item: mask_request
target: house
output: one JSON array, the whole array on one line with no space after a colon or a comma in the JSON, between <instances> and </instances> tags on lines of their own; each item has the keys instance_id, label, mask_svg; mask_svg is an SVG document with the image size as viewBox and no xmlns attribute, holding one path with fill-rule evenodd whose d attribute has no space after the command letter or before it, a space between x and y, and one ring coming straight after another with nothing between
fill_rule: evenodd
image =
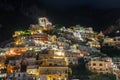
<instances>
[{"instance_id":1,"label":"house","mask_svg":"<svg viewBox=\"0 0 120 80\"><path fill-rule=\"evenodd\" d=\"M112 73L112 67L113 69L112 63L112 59L110 58L104 58L94 57L96 58L92 58L92 60L88 62L87 67L88 69L94 72L103 73Z\"/></svg>"},{"instance_id":2,"label":"house","mask_svg":"<svg viewBox=\"0 0 120 80\"><path fill-rule=\"evenodd\" d=\"M36 65L31 65L27 66L27 72L26 70L27 74L39 75L38 68L38 66Z\"/></svg>"},{"instance_id":3,"label":"house","mask_svg":"<svg viewBox=\"0 0 120 80\"><path fill-rule=\"evenodd\" d=\"M70 69L67 67L59 67L55 66L57 67L39 67L40 76L43 76L44 74L45 78L48 78L44 80L67 80L68 76L69 72L70 74Z\"/></svg>"},{"instance_id":4,"label":"house","mask_svg":"<svg viewBox=\"0 0 120 80\"><path fill-rule=\"evenodd\" d=\"M28 74L25 72L16 72L18 73L14 73L8 74L6 80L10 80L8 79L12 80L10 79L14 80L18 79L19 80L28 80Z\"/></svg>"}]
</instances>

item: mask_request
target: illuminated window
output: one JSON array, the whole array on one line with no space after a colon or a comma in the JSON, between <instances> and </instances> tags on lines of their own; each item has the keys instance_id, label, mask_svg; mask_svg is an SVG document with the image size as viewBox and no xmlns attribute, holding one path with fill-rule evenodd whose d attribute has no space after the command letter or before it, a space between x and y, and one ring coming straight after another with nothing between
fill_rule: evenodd
<instances>
[{"instance_id":1,"label":"illuminated window","mask_svg":"<svg viewBox=\"0 0 120 80\"><path fill-rule=\"evenodd\" d=\"M58 80L61 80L61 78L58 78Z\"/></svg>"}]
</instances>

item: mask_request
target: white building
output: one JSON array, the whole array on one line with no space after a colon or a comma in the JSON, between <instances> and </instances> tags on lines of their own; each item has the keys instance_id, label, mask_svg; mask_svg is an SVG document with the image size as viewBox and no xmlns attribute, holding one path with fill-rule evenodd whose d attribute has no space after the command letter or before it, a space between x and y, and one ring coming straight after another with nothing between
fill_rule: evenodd
<instances>
[{"instance_id":1,"label":"white building","mask_svg":"<svg viewBox=\"0 0 120 80\"><path fill-rule=\"evenodd\" d=\"M49 20L45 17L41 18L39 18L39 25L43 27L47 26L48 25L52 25L52 23L48 21Z\"/></svg>"}]
</instances>

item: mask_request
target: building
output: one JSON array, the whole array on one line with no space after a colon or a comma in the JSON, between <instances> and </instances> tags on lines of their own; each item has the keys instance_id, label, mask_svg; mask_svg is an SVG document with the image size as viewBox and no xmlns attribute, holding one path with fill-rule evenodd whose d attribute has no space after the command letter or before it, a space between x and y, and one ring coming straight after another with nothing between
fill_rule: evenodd
<instances>
[{"instance_id":1,"label":"building","mask_svg":"<svg viewBox=\"0 0 120 80\"><path fill-rule=\"evenodd\" d=\"M100 48L101 47L99 42L95 41L87 41L89 42L85 45L87 45L91 47Z\"/></svg>"},{"instance_id":2,"label":"building","mask_svg":"<svg viewBox=\"0 0 120 80\"><path fill-rule=\"evenodd\" d=\"M92 60L88 62L87 67L88 69L94 72L103 73L112 73L112 71L113 65L111 64L113 64L111 60L111 58L105 58L103 59L99 58L96 58L92 59Z\"/></svg>"},{"instance_id":3,"label":"building","mask_svg":"<svg viewBox=\"0 0 120 80\"><path fill-rule=\"evenodd\" d=\"M59 67L55 66L57 67L39 67L40 76L45 75L47 76L47 79L44 80L67 80L68 79L68 75L70 71L68 67Z\"/></svg>"},{"instance_id":4,"label":"building","mask_svg":"<svg viewBox=\"0 0 120 80\"><path fill-rule=\"evenodd\" d=\"M48 25L52 25L52 23L48 21L49 20L45 17L41 17L43 18L39 18L39 25L43 27L44 27Z\"/></svg>"},{"instance_id":5,"label":"building","mask_svg":"<svg viewBox=\"0 0 120 80\"><path fill-rule=\"evenodd\" d=\"M114 38L115 41L119 43L120 43L120 36L118 36Z\"/></svg>"},{"instance_id":6,"label":"building","mask_svg":"<svg viewBox=\"0 0 120 80\"><path fill-rule=\"evenodd\" d=\"M7 73L11 73L15 72L15 66L13 65L7 65Z\"/></svg>"},{"instance_id":7,"label":"building","mask_svg":"<svg viewBox=\"0 0 120 80\"><path fill-rule=\"evenodd\" d=\"M36 80L36 75L30 74L25 73L27 72L17 72L15 73L7 74L7 77L4 79L2 80Z\"/></svg>"},{"instance_id":8,"label":"building","mask_svg":"<svg viewBox=\"0 0 120 80\"><path fill-rule=\"evenodd\" d=\"M0 62L0 70L6 68L5 63L4 62Z\"/></svg>"},{"instance_id":9,"label":"building","mask_svg":"<svg viewBox=\"0 0 120 80\"><path fill-rule=\"evenodd\" d=\"M105 36L101 30L99 34L97 34L98 39L99 37L104 38Z\"/></svg>"},{"instance_id":10,"label":"building","mask_svg":"<svg viewBox=\"0 0 120 80\"><path fill-rule=\"evenodd\" d=\"M47 42L48 40L48 34L43 33L39 34L41 33L37 34L32 35L32 36L34 40L35 44L40 44L42 42Z\"/></svg>"},{"instance_id":11,"label":"building","mask_svg":"<svg viewBox=\"0 0 120 80\"><path fill-rule=\"evenodd\" d=\"M37 53L40 54L38 56L38 60L49 59L53 58L54 56L54 51L53 50L49 50L45 49L46 50L43 50Z\"/></svg>"},{"instance_id":12,"label":"building","mask_svg":"<svg viewBox=\"0 0 120 80\"><path fill-rule=\"evenodd\" d=\"M57 58L58 59L46 59L40 60L43 62L39 65L42 66L51 66L49 67L54 66L67 66L65 59L61 59Z\"/></svg>"},{"instance_id":13,"label":"building","mask_svg":"<svg viewBox=\"0 0 120 80\"><path fill-rule=\"evenodd\" d=\"M65 59L68 63L68 65L78 65L78 59L82 57L88 56L90 54L88 53L83 51L77 50L67 50L69 51L65 51Z\"/></svg>"},{"instance_id":14,"label":"building","mask_svg":"<svg viewBox=\"0 0 120 80\"><path fill-rule=\"evenodd\" d=\"M114 64L116 65L119 70L120 68L120 58L118 57L113 57L112 59Z\"/></svg>"},{"instance_id":15,"label":"building","mask_svg":"<svg viewBox=\"0 0 120 80\"><path fill-rule=\"evenodd\" d=\"M49 20L45 17L41 18L39 18L39 25L44 29L42 30L48 31L52 29L53 29L52 23L48 21Z\"/></svg>"},{"instance_id":16,"label":"building","mask_svg":"<svg viewBox=\"0 0 120 80\"><path fill-rule=\"evenodd\" d=\"M80 33L78 32L73 32L74 37L78 39L79 40L83 41L83 39Z\"/></svg>"},{"instance_id":17,"label":"building","mask_svg":"<svg viewBox=\"0 0 120 80\"><path fill-rule=\"evenodd\" d=\"M75 53L71 51L66 51L65 54L65 59L68 63L68 65L74 65L78 64L78 58L77 53Z\"/></svg>"},{"instance_id":18,"label":"building","mask_svg":"<svg viewBox=\"0 0 120 80\"><path fill-rule=\"evenodd\" d=\"M1 56L0 59L0 77L1 79L6 77L7 75L7 71L6 73L7 69L6 71L6 66L4 62L4 60Z\"/></svg>"},{"instance_id":19,"label":"building","mask_svg":"<svg viewBox=\"0 0 120 80\"><path fill-rule=\"evenodd\" d=\"M27 72L26 70L27 74L32 74L37 76L38 74L39 76L38 66L36 65L29 65L31 66L27 66Z\"/></svg>"},{"instance_id":20,"label":"building","mask_svg":"<svg viewBox=\"0 0 120 80\"><path fill-rule=\"evenodd\" d=\"M87 39L95 38L96 36L96 34L93 30L93 28L89 27L88 28L80 27L79 28L73 31L74 36L78 38L79 38L79 40L83 41Z\"/></svg>"},{"instance_id":21,"label":"building","mask_svg":"<svg viewBox=\"0 0 120 80\"><path fill-rule=\"evenodd\" d=\"M42 59L38 61L41 62L39 68L39 75L41 75L37 78L42 79L44 78L46 80L63 80L61 79L66 80L67 80L68 76L68 73L69 75L71 71L69 67L68 69L67 63L63 57L61 57L57 56L57 54L58 54L60 53L56 53L56 55L56 57L55 58L53 54L53 58ZM62 56L62 54L59 55Z\"/></svg>"},{"instance_id":22,"label":"building","mask_svg":"<svg viewBox=\"0 0 120 80\"><path fill-rule=\"evenodd\" d=\"M114 44L114 38L105 38L103 42L103 45L108 45L113 46Z\"/></svg>"}]
</instances>

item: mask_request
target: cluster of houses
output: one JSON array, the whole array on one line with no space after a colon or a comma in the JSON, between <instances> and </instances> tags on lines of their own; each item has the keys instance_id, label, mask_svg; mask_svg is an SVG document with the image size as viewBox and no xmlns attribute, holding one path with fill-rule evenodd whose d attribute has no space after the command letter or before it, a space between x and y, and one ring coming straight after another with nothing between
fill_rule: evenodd
<instances>
[{"instance_id":1,"label":"cluster of houses","mask_svg":"<svg viewBox=\"0 0 120 80\"><path fill-rule=\"evenodd\" d=\"M107 57L101 58L103 57L90 57L91 53L100 53L99 47L100 48L101 46L99 41L99 37L103 39L105 37L102 32L98 34L94 32L92 28L91 27L87 28L82 27L78 25L70 28L67 28L63 27L59 30L55 28L54 27L51 22L48 21L48 19L43 17L44 18L39 18L39 24L31 25L29 29L30 30L22 31L16 31L13 36L14 40L13 44L0 49L0 77L2 77L6 79L7 80L68 80L69 76L72 75L72 69L68 66L71 65L78 65L78 62L79 58L89 58L88 62L85 67L94 72L103 73L114 73L119 76L120 75L115 73L120 71L119 70L120 66L117 60ZM105 44L113 45L112 41L114 40L107 38L105 38L103 42ZM115 40L114 44L116 45L120 42L118 37L116 37ZM58 37L55 33L51 33L53 30L60 34Z\"/></svg>"}]
</instances>

